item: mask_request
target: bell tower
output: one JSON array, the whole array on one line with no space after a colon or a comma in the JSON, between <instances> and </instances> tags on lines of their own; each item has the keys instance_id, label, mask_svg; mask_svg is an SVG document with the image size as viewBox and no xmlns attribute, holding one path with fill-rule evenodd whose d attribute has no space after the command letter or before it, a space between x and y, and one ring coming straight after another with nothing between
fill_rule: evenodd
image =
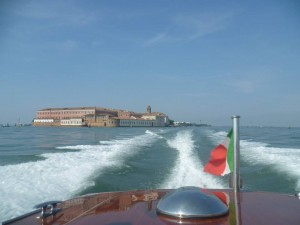
<instances>
[{"instance_id":1,"label":"bell tower","mask_svg":"<svg viewBox=\"0 0 300 225\"><path fill-rule=\"evenodd\" d=\"M147 114L151 114L151 106L149 104L147 107Z\"/></svg>"}]
</instances>

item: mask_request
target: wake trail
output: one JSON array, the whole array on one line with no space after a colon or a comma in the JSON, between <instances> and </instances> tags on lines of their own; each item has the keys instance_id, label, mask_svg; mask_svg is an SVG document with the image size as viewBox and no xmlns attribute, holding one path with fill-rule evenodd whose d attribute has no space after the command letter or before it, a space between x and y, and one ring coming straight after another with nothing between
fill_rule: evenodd
<instances>
[{"instance_id":1,"label":"wake trail","mask_svg":"<svg viewBox=\"0 0 300 225\"><path fill-rule=\"evenodd\" d=\"M270 166L271 167L280 173L292 177L297 180L295 190L300 190L300 169L299 165L300 159L300 149L292 148L286 148L270 147L268 143L258 142L247 140L240 140L240 150L241 160L253 166L260 165ZM219 142L225 138L228 133L221 131L219 132L211 133L210 137L213 142Z\"/></svg>"},{"instance_id":2,"label":"wake trail","mask_svg":"<svg viewBox=\"0 0 300 225\"><path fill-rule=\"evenodd\" d=\"M155 135L146 133L135 137L119 140L117 139L97 145L86 145L66 146L56 147L61 150L67 149L78 150L78 151L67 152L49 153L40 155L46 159L44 160L0 167L0 201L5 203L5 207L0 207L0 219L5 220L22 214L31 210L34 205L49 200L61 200L70 198L76 193L94 184L93 178L109 168L116 167L123 167L127 158L136 154L146 146L150 146L159 138Z\"/></svg>"},{"instance_id":3,"label":"wake trail","mask_svg":"<svg viewBox=\"0 0 300 225\"><path fill-rule=\"evenodd\" d=\"M224 186L220 180L213 176L208 174L203 171L203 166L196 153L195 145L193 139L192 130L184 130L178 132L175 138L167 141L167 145L177 151L178 155L172 171L166 182L161 186L164 188L176 188L184 186L196 186L206 188L224 188Z\"/></svg>"},{"instance_id":4,"label":"wake trail","mask_svg":"<svg viewBox=\"0 0 300 225\"><path fill-rule=\"evenodd\" d=\"M269 144L264 143L244 141L241 141L241 155L244 161L245 161L252 165L265 165L270 166L280 173L285 174L296 179L297 183L295 189L296 190L300 190L300 169L299 165L300 159L300 149L290 148L281 148L271 147L267 145Z\"/></svg>"}]
</instances>

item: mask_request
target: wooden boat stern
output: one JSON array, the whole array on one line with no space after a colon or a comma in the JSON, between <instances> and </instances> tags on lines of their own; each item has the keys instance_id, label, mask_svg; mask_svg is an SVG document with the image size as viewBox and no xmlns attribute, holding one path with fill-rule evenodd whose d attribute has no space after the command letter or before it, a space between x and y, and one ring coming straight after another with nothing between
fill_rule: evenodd
<instances>
[{"instance_id":1,"label":"wooden boat stern","mask_svg":"<svg viewBox=\"0 0 300 225\"><path fill-rule=\"evenodd\" d=\"M85 225L102 224L113 225L117 224L128 225L153 224L162 225L183 224L190 225L194 224L227 225L239 224L248 225L259 224L263 225L272 224L300 225L300 201L296 196L284 194L261 192L239 192L239 213L237 216L233 202L233 194L232 190L212 190L206 189L201 191L221 197L220 193L230 198L226 199L220 199L228 206L229 212L225 215L212 218L178 218L158 213L156 208L159 201L165 195L174 190L164 189L157 189L157 190L117 192L111 192L88 195L75 198L57 204L57 208L62 208L54 215L37 219L40 215L41 210L34 211L32 215L28 215L20 219L3 222L3 225L13 224L16 225L32 225L36 224L41 225L63 225L67 224L74 225Z\"/></svg>"}]
</instances>

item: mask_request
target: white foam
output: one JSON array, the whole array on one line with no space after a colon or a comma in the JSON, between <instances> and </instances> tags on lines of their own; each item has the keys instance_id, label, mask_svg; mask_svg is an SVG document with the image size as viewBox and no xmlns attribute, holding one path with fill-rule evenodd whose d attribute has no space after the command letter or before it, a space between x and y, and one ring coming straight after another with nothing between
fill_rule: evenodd
<instances>
[{"instance_id":1,"label":"white foam","mask_svg":"<svg viewBox=\"0 0 300 225\"><path fill-rule=\"evenodd\" d=\"M296 190L300 190L300 168L299 164L300 160L300 149L288 148L280 148L270 147L265 143L245 141L241 141L241 155L242 159L253 165L261 164L262 165L269 165L280 173L290 176L294 177L298 182L295 188Z\"/></svg>"},{"instance_id":2,"label":"white foam","mask_svg":"<svg viewBox=\"0 0 300 225\"><path fill-rule=\"evenodd\" d=\"M208 137L212 140L215 145L220 144L226 137L228 133L224 131L214 132L210 130L206 130L206 133Z\"/></svg>"},{"instance_id":3,"label":"white foam","mask_svg":"<svg viewBox=\"0 0 300 225\"><path fill-rule=\"evenodd\" d=\"M161 130L157 130L157 133L153 132L155 131L146 130L146 132L145 133L155 136L161 139L164 138L160 135L159 134L159 133L163 133L163 131Z\"/></svg>"},{"instance_id":4,"label":"white foam","mask_svg":"<svg viewBox=\"0 0 300 225\"><path fill-rule=\"evenodd\" d=\"M299 164L300 160L300 149L286 148L279 148L271 147L266 143L260 142L256 142L252 140L240 140L240 148L241 160L245 161L251 165L266 165L270 166L276 170L280 173L290 176L296 179L297 183L295 189L296 190L300 190L300 168ZM209 136L214 143L217 141L220 143L226 137L227 133L222 131L218 132L212 133Z\"/></svg>"},{"instance_id":5,"label":"white foam","mask_svg":"<svg viewBox=\"0 0 300 225\"><path fill-rule=\"evenodd\" d=\"M87 145L77 145L75 146L68 146L56 147L56 149L62 149L77 150L88 150L92 148L97 148L97 146Z\"/></svg>"},{"instance_id":6,"label":"white foam","mask_svg":"<svg viewBox=\"0 0 300 225\"><path fill-rule=\"evenodd\" d=\"M93 185L93 176L98 175L107 168L124 166L125 159L135 154L145 146L149 145L155 141L157 137L146 133L135 137L121 140L113 140L105 145L82 145L58 147L58 149L75 149L80 151L42 154L45 160L14 165L0 166L0 201L4 207L0 207L0 219L5 220L22 214L31 210L34 205L47 200L62 200L70 197L87 186Z\"/></svg>"},{"instance_id":7,"label":"white foam","mask_svg":"<svg viewBox=\"0 0 300 225\"><path fill-rule=\"evenodd\" d=\"M167 141L168 145L172 148L178 151L178 156L171 174L167 181L161 186L164 188L177 188L183 186L196 186L208 188L224 188L221 181L217 178L208 174L203 171L203 166L201 162L195 152L195 147L191 130L184 130L178 132L175 138Z\"/></svg>"}]
</instances>

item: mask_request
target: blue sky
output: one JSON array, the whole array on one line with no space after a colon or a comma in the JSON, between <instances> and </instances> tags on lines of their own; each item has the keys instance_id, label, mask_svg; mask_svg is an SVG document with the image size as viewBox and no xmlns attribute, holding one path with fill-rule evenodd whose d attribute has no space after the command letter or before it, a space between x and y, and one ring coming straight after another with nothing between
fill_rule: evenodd
<instances>
[{"instance_id":1,"label":"blue sky","mask_svg":"<svg viewBox=\"0 0 300 225\"><path fill-rule=\"evenodd\" d=\"M202 122L214 125L231 125L231 115L237 114L241 116L241 125L292 126L300 126L300 1L259 0L247 1L213 0L177 0L143 1L139 0L75 1L12 1L5 0L0 2L0 123L14 123L19 120L24 123L30 123L38 109L53 107L98 106L125 109L143 113L150 104L153 111L163 112L176 121Z\"/></svg>"}]
</instances>

